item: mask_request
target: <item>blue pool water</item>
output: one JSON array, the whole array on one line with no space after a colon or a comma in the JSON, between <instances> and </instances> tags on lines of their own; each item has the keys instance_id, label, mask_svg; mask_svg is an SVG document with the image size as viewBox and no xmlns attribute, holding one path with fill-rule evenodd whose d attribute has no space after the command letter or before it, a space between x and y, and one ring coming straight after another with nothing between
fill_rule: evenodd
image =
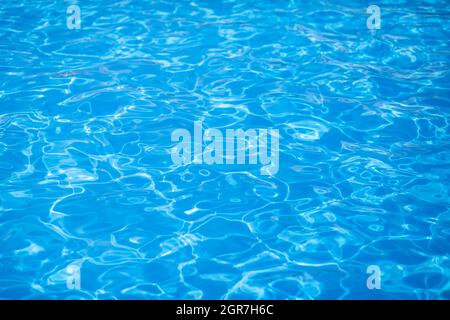
<instances>
[{"instance_id":1,"label":"blue pool water","mask_svg":"<svg viewBox=\"0 0 450 320\"><path fill-rule=\"evenodd\" d=\"M141 1L121 0L83 1L1 1L0 6L0 299L450 299L450 73L450 1L271 1L265 0ZM194 121L201 121L206 128L273 128L280 131L279 170L275 175L260 175L260 166L191 164L176 167L171 160L171 133L178 128L192 129ZM381 10L381 29L367 29L368 5L377 4ZM68 29L66 9L74 3L80 7L81 29ZM381 289L368 289L368 266L379 268Z\"/></svg>"}]
</instances>

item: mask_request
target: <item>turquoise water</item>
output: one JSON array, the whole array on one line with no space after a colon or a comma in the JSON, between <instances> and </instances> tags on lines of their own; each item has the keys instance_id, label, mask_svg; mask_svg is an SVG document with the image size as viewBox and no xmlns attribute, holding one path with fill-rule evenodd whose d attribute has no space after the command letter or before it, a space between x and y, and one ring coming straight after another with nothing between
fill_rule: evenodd
<instances>
[{"instance_id":1,"label":"turquoise water","mask_svg":"<svg viewBox=\"0 0 450 320\"><path fill-rule=\"evenodd\" d=\"M404 299L450 299L450 116L450 20L449 1L376 1L381 10L381 29L368 30L367 1L112 1L1 1L0 5L0 299ZM260 175L260 166L194 164L175 166L171 159L171 133L178 128L192 130L194 121L201 121L206 128L273 128L280 131L279 170L275 175ZM66 23L68 5L80 6L81 29L69 29ZM367 288L367 268L373 264L381 270L380 289Z\"/></svg>"}]
</instances>

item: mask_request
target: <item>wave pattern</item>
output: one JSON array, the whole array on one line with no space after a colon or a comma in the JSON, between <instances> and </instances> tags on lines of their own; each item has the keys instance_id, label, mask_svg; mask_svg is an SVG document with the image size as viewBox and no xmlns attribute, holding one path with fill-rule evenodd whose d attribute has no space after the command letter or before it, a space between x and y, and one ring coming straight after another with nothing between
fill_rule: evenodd
<instances>
[{"instance_id":1,"label":"wave pattern","mask_svg":"<svg viewBox=\"0 0 450 320\"><path fill-rule=\"evenodd\" d=\"M68 1L1 1L0 13L0 298L121 299L450 299L450 119L449 115L450 7L449 1L379 1L382 12L381 30L371 31L366 28L366 1L142 1L120 0L81 1L81 30L69 30L66 25ZM170 155L172 130L191 127L197 119L209 128L277 128L280 133L280 171L274 176L260 176L259 168L248 166L201 165L173 166ZM367 290L367 266L378 265L382 271L382 290ZM66 286L67 266L80 267L82 288L73 291Z\"/></svg>"}]
</instances>

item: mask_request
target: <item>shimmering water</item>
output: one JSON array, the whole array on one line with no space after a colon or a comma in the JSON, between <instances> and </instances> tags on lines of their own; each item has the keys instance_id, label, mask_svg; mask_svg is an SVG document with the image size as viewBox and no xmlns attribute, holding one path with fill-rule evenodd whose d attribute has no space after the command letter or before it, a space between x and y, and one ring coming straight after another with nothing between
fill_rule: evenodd
<instances>
[{"instance_id":1,"label":"shimmering water","mask_svg":"<svg viewBox=\"0 0 450 320\"><path fill-rule=\"evenodd\" d=\"M450 45L450 3L446 1L376 1L381 10L381 30L367 29L367 1L270 1L266 0L212 1L55 1L0 1L0 298L119 299L386 299L450 299L450 164ZM280 169L275 176L260 175L259 166L233 165L173 165L170 154L172 130L191 127L197 119L210 128L274 128L280 131ZM68 30L66 8L77 3L81 10L81 29ZM381 269L381 289L368 290L366 283L370 264ZM67 286L67 279L79 267L80 288Z\"/></svg>"}]
</instances>

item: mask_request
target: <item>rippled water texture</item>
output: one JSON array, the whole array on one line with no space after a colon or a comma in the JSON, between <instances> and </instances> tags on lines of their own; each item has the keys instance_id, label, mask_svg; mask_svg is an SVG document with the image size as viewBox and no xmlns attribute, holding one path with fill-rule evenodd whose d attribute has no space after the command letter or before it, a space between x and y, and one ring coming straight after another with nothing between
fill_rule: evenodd
<instances>
[{"instance_id":1,"label":"rippled water texture","mask_svg":"<svg viewBox=\"0 0 450 320\"><path fill-rule=\"evenodd\" d=\"M449 197L450 165L449 69L450 3L446 1L376 1L381 9L381 30L367 29L367 1L114 1L77 1L81 11L81 30L66 27L67 7L76 1L15 1L0 2L0 298L118 299L386 299L450 299L450 222ZM275 176L260 175L259 166L194 164L175 167L170 157L171 132L179 127L190 130L197 119L210 128L275 128L280 132L280 168ZM368 290L366 283L370 264L381 267L381 289ZM80 268L80 289L67 286L68 275Z\"/></svg>"}]
</instances>

